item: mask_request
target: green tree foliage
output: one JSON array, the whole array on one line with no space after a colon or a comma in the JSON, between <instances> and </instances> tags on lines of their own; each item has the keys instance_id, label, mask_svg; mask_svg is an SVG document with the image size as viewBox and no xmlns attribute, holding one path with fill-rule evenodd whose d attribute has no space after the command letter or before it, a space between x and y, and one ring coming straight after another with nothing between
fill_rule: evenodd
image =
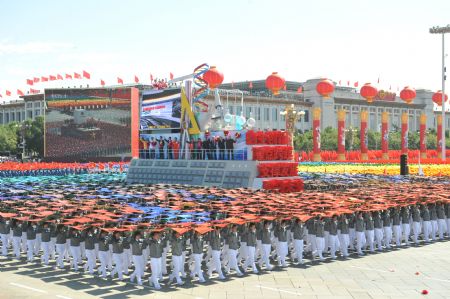
<instances>
[{"instance_id":1,"label":"green tree foliage","mask_svg":"<svg viewBox=\"0 0 450 299\"><path fill-rule=\"evenodd\" d=\"M17 148L22 141L22 135L24 135L26 143L26 152L35 156L43 157L44 141L44 122L43 117L37 117L34 121L28 120L22 123L17 123L15 122L0 126L0 151L8 151L14 154L22 151Z\"/></svg>"},{"instance_id":2,"label":"green tree foliage","mask_svg":"<svg viewBox=\"0 0 450 299\"><path fill-rule=\"evenodd\" d=\"M44 150L44 120L41 116L32 121L28 120L25 122L28 127L25 131L25 137L27 150L41 157L43 156Z\"/></svg>"},{"instance_id":3,"label":"green tree foliage","mask_svg":"<svg viewBox=\"0 0 450 299\"><path fill-rule=\"evenodd\" d=\"M16 152L18 140L16 123L11 123L7 125L1 125L0 128L0 151L8 151L12 153Z\"/></svg>"}]
</instances>

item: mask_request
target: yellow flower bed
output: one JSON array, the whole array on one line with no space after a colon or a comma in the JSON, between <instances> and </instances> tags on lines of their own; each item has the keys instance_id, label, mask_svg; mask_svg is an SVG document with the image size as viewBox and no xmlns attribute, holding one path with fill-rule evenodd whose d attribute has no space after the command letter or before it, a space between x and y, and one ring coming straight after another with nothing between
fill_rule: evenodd
<instances>
[{"instance_id":1,"label":"yellow flower bed","mask_svg":"<svg viewBox=\"0 0 450 299\"><path fill-rule=\"evenodd\" d=\"M326 165L322 164L320 165L300 165L298 168L299 172L311 172L334 173L363 174L386 175L400 175L400 165L389 165L391 164L381 165L359 164L354 165L348 164L332 164ZM450 176L450 164L422 164L423 173L427 176ZM416 176L419 172L419 168L418 164L409 164L409 173Z\"/></svg>"}]
</instances>

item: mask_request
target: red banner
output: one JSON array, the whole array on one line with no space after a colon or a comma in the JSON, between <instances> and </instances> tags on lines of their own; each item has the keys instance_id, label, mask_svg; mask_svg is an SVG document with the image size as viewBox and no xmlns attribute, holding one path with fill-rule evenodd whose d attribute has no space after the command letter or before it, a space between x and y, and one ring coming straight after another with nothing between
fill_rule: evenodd
<instances>
[{"instance_id":1,"label":"red banner","mask_svg":"<svg viewBox=\"0 0 450 299\"><path fill-rule=\"evenodd\" d=\"M321 140L320 131L320 112L321 114L320 108L315 108L313 112L313 145L314 161L321 161L320 152L320 138Z\"/></svg>"},{"instance_id":2,"label":"red banner","mask_svg":"<svg viewBox=\"0 0 450 299\"><path fill-rule=\"evenodd\" d=\"M360 146L361 156L361 160L368 160L368 154L367 156L368 151L368 147L367 130L368 130L367 125L367 118L368 114L367 111L361 111L361 115L360 134Z\"/></svg>"},{"instance_id":3,"label":"red banner","mask_svg":"<svg viewBox=\"0 0 450 299\"><path fill-rule=\"evenodd\" d=\"M427 158L426 151L426 116L425 114L421 114L420 119L420 157L423 158Z\"/></svg>"},{"instance_id":4,"label":"red banner","mask_svg":"<svg viewBox=\"0 0 450 299\"><path fill-rule=\"evenodd\" d=\"M442 137L442 117L441 115L437 115L437 155L440 160L442 157L442 144L443 146Z\"/></svg>"},{"instance_id":5,"label":"red banner","mask_svg":"<svg viewBox=\"0 0 450 299\"><path fill-rule=\"evenodd\" d=\"M338 159L341 160L345 160L345 117L346 111L344 110L339 110L338 113Z\"/></svg>"},{"instance_id":6,"label":"red banner","mask_svg":"<svg viewBox=\"0 0 450 299\"><path fill-rule=\"evenodd\" d=\"M382 114L382 118L381 137L381 147L383 159L388 159L388 145L389 141L388 124L388 112L383 112Z\"/></svg>"},{"instance_id":7,"label":"red banner","mask_svg":"<svg viewBox=\"0 0 450 299\"><path fill-rule=\"evenodd\" d=\"M407 154L408 152L408 115L407 113L403 113L401 117L402 122L401 127L401 153L403 154Z\"/></svg>"}]
</instances>

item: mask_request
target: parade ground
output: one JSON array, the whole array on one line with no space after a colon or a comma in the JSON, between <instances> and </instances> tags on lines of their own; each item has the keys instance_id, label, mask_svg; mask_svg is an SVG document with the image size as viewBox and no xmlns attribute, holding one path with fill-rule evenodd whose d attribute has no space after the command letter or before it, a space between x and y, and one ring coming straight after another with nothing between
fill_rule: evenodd
<instances>
[{"instance_id":1,"label":"parade ground","mask_svg":"<svg viewBox=\"0 0 450 299\"><path fill-rule=\"evenodd\" d=\"M169 286L163 281L161 290L156 291L148 286L148 281L143 287L125 282L119 282L64 270L54 270L52 266L44 267L39 264L28 264L24 261L8 260L0 257L0 298L16 299L35 298L58 298L63 299L102 298L108 299L141 297L150 298L225 299L244 298L248 299L277 298L392 298L450 298L450 242L444 241L416 247L405 247L387 252L362 256L352 255L346 260L327 260L321 263L308 261L302 266L291 266L287 268L275 269L271 272L262 272L258 275L249 274L239 278L231 276L224 281L213 279L203 284L186 282L182 287ZM421 294L425 289L429 294Z\"/></svg>"}]
</instances>

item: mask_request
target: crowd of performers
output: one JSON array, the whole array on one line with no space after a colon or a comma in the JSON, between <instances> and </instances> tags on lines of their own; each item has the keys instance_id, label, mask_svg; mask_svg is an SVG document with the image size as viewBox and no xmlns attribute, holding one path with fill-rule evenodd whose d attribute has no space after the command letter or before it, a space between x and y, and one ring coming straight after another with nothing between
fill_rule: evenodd
<instances>
[{"instance_id":1,"label":"crowd of performers","mask_svg":"<svg viewBox=\"0 0 450 299\"><path fill-rule=\"evenodd\" d=\"M203 139L199 138L194 138L190 141L187 142L189 149L189 159L206 160L234 160L234 150L236 139L232 138L230 134L225 137L217 136L215 137L207 136ZM180 147L180 143L177 137L168 137L167 139L162 136L158 138L153 137L147 138L141 138L140 157L142 159L181 159Z\"/></svg>"},{"instance_id":2,"label":"crowd of performers","mask_svg":"<svg viewBox=\"0 0 450 299\"><path fill-rule=\"evenodd\" d=\"M202 283L218 274L218 279L223 279L233 271L238 277L249 271L256 273L264 270L269 271L276 267L285 267L304 263L304 259L318 260L344 258L352 254L360 255L440 240L450 237L450 203L438 201L402 206L331 214L278 218L267 216L261 216L250 221L239 220L210 222L210 226L175 226L155 229L145 225L131 230L126 227L99 227L76 223L64 224L64 219L54 219L50 221L13 216L13 214L1 213L0 221L1 253L4 257L21 259L24 254L28 262L39 262L48 267L50 261L55 261L55 267L63 269L67 261L73 271L83 270L93 275L117 277L122 281L127 274L130 281L142 285L147 272L150 285L157 289L161 289L161 282L167 279L169 283L184 284L183 278L190 277Z\"/></svg>"}]
</instances>

